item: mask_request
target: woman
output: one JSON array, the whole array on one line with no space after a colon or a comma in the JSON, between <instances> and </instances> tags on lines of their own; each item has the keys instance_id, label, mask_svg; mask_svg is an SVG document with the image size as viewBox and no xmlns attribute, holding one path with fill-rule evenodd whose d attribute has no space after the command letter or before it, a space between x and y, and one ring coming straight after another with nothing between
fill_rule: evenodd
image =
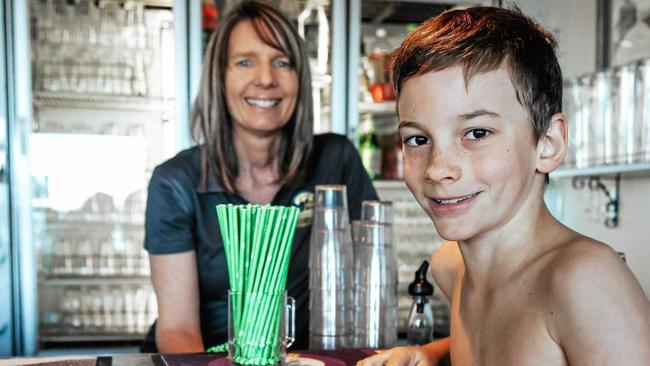
<instances>
[{"instance_id":1,"label":"woman","mask_svg":"<svg viewBox=\"0 0 650 366\"><path fill-rule=\"evenodd\" d=\"M159 352L198 352L227 341L227 267L214 207L222 203L244 204L249 203L298 206L302 208L295 237L287 285L288 293L296 299L296 349L307 349L308 331L308 256L313 191L316 184L347 184L350 219L359 219L361 200L378 198L355 150L345 137L332 134L313 136L310 71L303 43L290 21L269 5L256 2L243 2L224 18L207 49L200 89L192 111L192 133L198 146L181 152L155 169L149 187L146 217L145 249L149 250L153 285L158 299L159 317L142 350L153 351L153 332Z\"/></svg>"}]
</instances>

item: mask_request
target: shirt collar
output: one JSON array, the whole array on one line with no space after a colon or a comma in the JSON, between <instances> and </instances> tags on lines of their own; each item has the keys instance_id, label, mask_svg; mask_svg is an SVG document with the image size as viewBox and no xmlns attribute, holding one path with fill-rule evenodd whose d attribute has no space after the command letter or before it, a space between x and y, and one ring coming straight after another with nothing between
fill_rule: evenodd
<instances>
[{"instance_id":1,"label":"shirt collar","mask_svg":"<svg viewBox=\"0 0 650 366\"><path fill-rule=\"evenodd\" d=\"M198 193L221 193L226 191L226 190L216 176L214 168L211 164L208 164L207 156L203 149L201 149L200 158L200 178L198 183L196 189Z\"/></svg>"}]
</instances>

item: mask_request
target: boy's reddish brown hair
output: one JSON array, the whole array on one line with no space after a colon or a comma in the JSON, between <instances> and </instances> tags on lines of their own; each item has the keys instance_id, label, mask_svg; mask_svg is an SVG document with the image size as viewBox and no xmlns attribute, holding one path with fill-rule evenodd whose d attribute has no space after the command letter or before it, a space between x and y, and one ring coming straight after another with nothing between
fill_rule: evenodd
<instances>
[{"instance_id":1,"label":"boy's reddish brown hair","mask_svg":"<svg viewBox=\"0 0 650 366\"><path fill-rule=\"evenodd\" d=\"M562 110L562 76L556 53L557 44L553 37L537 23L516 9L512 10L492 7L472 7L464 9L448 11L428 20L406 37L393 54L392 80L398 97L405 82L411 77L434 71L439 71L452 66L461 65L463 69L466 83L476 74L495 70L505 63L510 73L519 103L529 111L532 123L534 141L538 142L548 128L551 117Z\"/></svg>"}]
</instances>

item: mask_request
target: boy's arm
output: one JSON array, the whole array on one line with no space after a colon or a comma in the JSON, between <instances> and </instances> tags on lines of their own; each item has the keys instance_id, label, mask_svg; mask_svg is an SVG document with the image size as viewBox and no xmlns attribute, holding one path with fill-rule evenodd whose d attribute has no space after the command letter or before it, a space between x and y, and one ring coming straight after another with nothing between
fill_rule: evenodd
<instances>
[{"instance_id":1,"label":"boy's arm","mask_svg":"<svg viewBox=\"0 0 650 366\"><path fill-rule=\"evenodd\" d=\"M450 338L448 337L446 338L440 339L427 344L420 347L421 352L425 355L429 365L435 365L445 356L450 353Z\"/></svg>"},{"instance_id":2,"label":"boy's arm","mask_svg":"<svg viewBox=\"0 0 650 366\"><path fill-rule=\"evenodd\" d=\"M567 253L568 258L554 268L550 283L552 296L547 314L550 333L562 348L570 364L645 365L650 365L650 303L644 294L638 282L630 271L611 249L603 245L598 245L595 250L583 251L579 253Z\"/></svg>"},{"instance_id":3,"label":"boy's arm","mask_svg":"<svg viewBox=\"0 0 650 366\"><path fill-rule=\"evenodd\" d=\"M386 350L358 362L355 366L381 366L385 365L396 366L435 366L445 355L449 353L450 347L449 338L444 338L427 344L422 346L414 346L398 347Z\"/></svg>"}]
</instances>

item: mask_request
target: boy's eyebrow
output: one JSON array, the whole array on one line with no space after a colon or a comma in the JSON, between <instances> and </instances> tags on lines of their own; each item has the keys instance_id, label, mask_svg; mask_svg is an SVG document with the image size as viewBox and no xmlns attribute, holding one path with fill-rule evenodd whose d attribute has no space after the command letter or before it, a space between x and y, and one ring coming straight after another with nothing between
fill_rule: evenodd
<instances>
[{"instance_id":1,"label":"boy's eyebrow","mask_svg":"<svg viewBox=\"0 0 650 366\"><path fill-rule=\"evenodd\" d=\"M398 129L408 127L413 127L418 128L420 127L418 123L416 122L410 121L404 120L406 121L400 121L398 125Z\"/></svg>"},{"instance_id":2,"label":"boy's eyebrow","mask_svg":"<svg viewBox=\"0 0 650 366\"><path fill-rule=\"evenodd\" d=\"M480 109L467 113L461 114L457 116L457 120L464 121L473 119L478 117L485 116L500 117L499 113L494 112L484 109Z\"/></svg>"}]
</instances>

